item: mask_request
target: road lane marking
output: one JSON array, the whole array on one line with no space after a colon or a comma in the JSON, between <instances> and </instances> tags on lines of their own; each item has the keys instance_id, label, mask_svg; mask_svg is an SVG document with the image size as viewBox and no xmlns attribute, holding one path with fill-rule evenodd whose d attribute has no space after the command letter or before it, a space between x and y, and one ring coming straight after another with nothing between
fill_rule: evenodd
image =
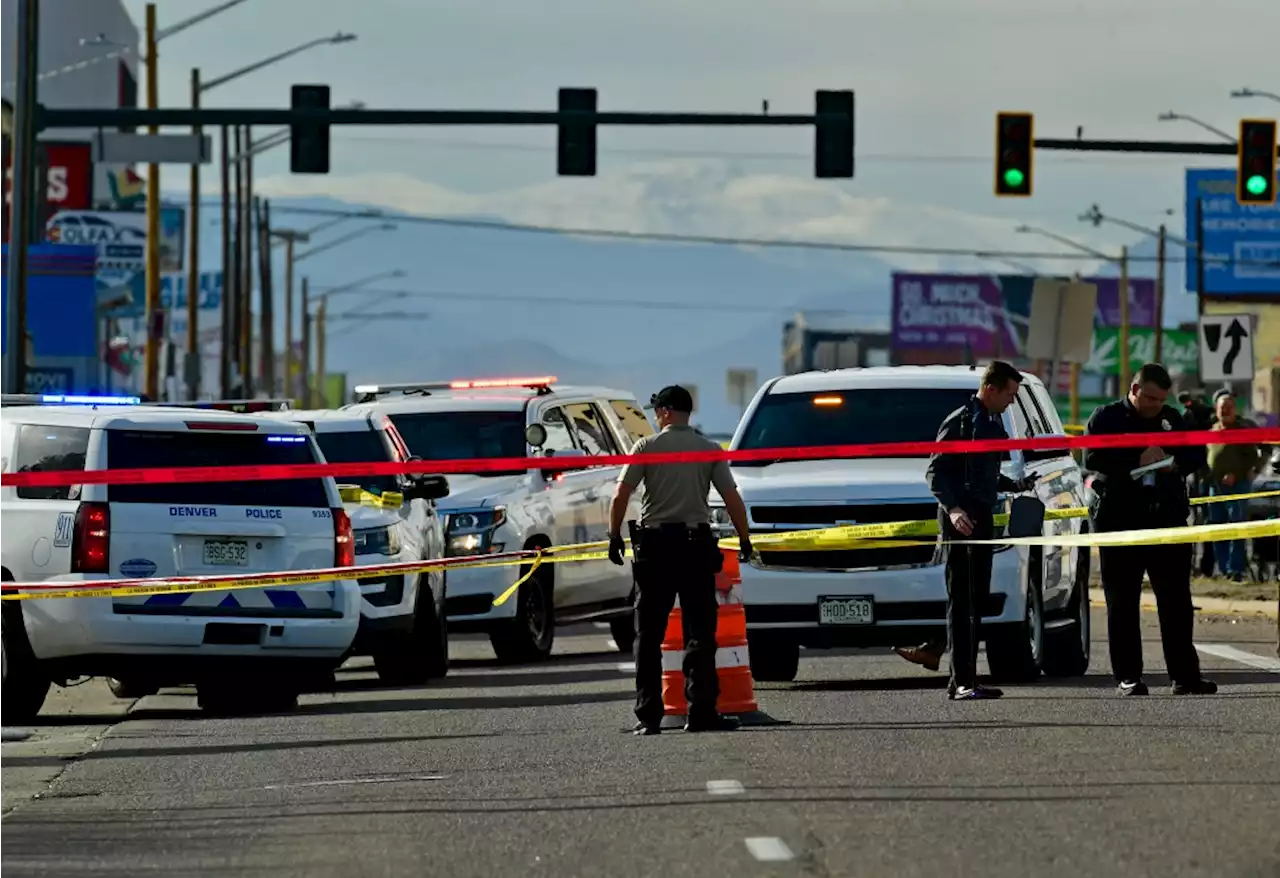
<instances>
[{"instance_id":1,"label":"road lane marking","mask_svg":"<svg viewBox=\"0 0 1280 878\"><path fill-rule=\"evenodd\" d=\"M730 780L709 780L706 784L707 793L714 795L730 795L741 794L745 791L742 783L738 781L729 779Z\"/></svg>"},{"instance_id":2,"label":"road lane marking","mask_svg":"<svg viewBox=\"0 0 1280 878\"><path fill-rule=\"evenodd\" d=\"M607 643L608 648L612 650L618 650L618 646L615 640L609 639Z\"/></svg>"},{"instance_id":3,"label":"road lane marking","mask_svg":"<svg viewBox=\"0 0 1280 878\"><path fill-rule=\"evenodd\" d=\"M632 674L636 671L636 666L634 662L625 662L616 664L616 668L620 673Z\"/></svg>"},{"instance_id":4,"label":"road lane marking","mask_svg":"<svg viewBox=\"0 0 1280 878\"><path fill-rule=\"evenodd\" d=\"M1206 644L1196 643L1195 646L1197 650L1203 653L1234 661L1263 670L1280 674L1280 658L1262 656L1224 644Z\"/></svg>"},{"instance_id":5,"label":"road lane marking","mask_svg":"<svg viewBox=\"0 0 1280 878\"><path fill-rule=\"evenodd\" d=\"M774 837L753 837L745 839L745 843L749 851L756 860L763 862L785 862L794 858L794 854L790 849L781 839Z\"/></svg>"},{"instance_id":6,"label":"road lane marking","mask_svg":"<svg viewBox=\"0 0 1280 878\"><path fill-rule=\"evenodd\" d=\"M283 789L365 784L439 780L447 778L443 775L428 775L424 776L402 776L328 780L292 783L265 786L263 790L279 790Z\"/></svg>"}]
</instances>

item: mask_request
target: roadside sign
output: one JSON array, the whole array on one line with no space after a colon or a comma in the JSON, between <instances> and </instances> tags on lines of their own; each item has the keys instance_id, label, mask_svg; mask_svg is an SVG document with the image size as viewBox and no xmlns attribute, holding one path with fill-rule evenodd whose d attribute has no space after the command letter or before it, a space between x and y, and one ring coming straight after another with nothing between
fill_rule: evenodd
<instances>
[{"instance_id":1,"label":"roadside sign","mask_svg":"<svg viewBox=\"0 0 1280 878\"><path fill-rule=\"evenodd\" d=\"M1227 297L1239 295L1265 295L1280 298L1280 202L1270 205L1240 205L1236 199L1236 171L1232 169L1186 169L1186 240L1197 241L1197 198L1203 212L1205 264L1204 269L1204 291L1198 290L1196 250L1187 248L1186 290L1214 297Z\"/></svg>"},{"instance_id":2,"label":"roadside sign","mask_svg":"<svg viewBox=\"0 0 1280 878\"><path fill-rule=\"evenodd\" d=\"M1098 290L1095 284L1049 278L1037 278L1033 286L1026 354L1030 358L1057 360L1068 363L1086 363L1090 357Z\"/></svg>"},{"instance_id":3,"label":"roadside sign","mask_svg":"<svg viewBox=\"0 0 1280 878\"><path fill-rule=\"evenodd\" d=\"M745 408L758 386L758 377L756 369L731 369L727 370L727 392L730 404L739 408Z\"/></svg>"},{"instance_id":4,"label":"roadside sign","mask_svg":"<svg viewBox=\"0 0 1280 878\"><path fill-rule=\"evenodd\" d=\"M1251 381L1255 371L1252 340L1251 315L1246 314L1232 315L1203 315L1199 322L1201 379L1207 382L1222 381Z\"/></svg>"}]
</instances>

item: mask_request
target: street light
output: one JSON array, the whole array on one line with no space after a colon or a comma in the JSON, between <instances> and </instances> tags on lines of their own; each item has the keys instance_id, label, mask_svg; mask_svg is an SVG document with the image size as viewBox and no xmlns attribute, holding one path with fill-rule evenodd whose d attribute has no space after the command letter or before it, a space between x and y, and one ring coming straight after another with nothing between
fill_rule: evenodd
<instances>
[{"instance_id":1,"label":"street light","mask_svg":"<svg viewBox=\"0 0 1280 878\"><path fill-rule=\"evenodd\" d=\"M351 241L375 232L396 230L397 226L393 223L385 222L374 226L370 226L351 232L332 241L317 247L313 247L295 256L295 262L335 248Z\"/></svg>"},{"instance_id":2,"label":"street light","mask_svg":"<svg viewBox=\"0 0 1280 878\"><path fill-rule=\"evenodd\" d=\"M1233 98L1242 98L1259 97L1268 98L1280 103L1280 94L1271 92L1252 89L1248 87L1244 87L1233 91L1229 94Z\"/></svg>"},{"instance_id":3,"label":"street light","mask_svg":"<svg viewBox=\"0 0 1280 878\"><path fill-rule=\"evenodd\" d=\"M1169 111L1161 114L1157 117L1158 121L1185 121L1194 124L1219 136L1232 143L1236 143L1236 138L1224 131L1199 119L1184 114L1180 114L1173 111Z\"/></svg>"},{"instance_id":4,"label":"street light","mask_svg":"<svg viewBox=\"0 0 1280 878\"><path fill-rule=\"evenodd\" d=\"M386 279L402 279L406 274L403 270L397 269L375 274L338 287L330 288L318 297L319 305L315 318L316 350L317 348L315 387L322 388L325 379L326 329L327 299L332 296L356 292L367 285ZM309 366L310 356L311 321L309 309L309 300L308 279L303 277L302 284L303 340L303 372L305 377ZM311 381L306 381L304 387L305 405L309 407L311 403Z\"/></svg>"}]
</instances>

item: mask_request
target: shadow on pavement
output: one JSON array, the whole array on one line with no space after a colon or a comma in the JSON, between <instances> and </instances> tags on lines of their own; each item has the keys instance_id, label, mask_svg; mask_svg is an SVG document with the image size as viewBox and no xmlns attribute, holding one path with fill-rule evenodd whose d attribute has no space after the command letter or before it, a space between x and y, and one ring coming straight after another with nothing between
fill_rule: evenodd
<instances>
[{"instance_id":1,"label":"shadow on pavement","mask_svg":"<svg viewBox=\"0 0 1280 878\"><path fill-rule=\"evenodd\" d=\"M634 694L629 691L542 695L518 695L487 697L399 698L339 701L321 704L303 704L289 715L319 715L410 711L473 710L557 706L571 706L581 704L607 703L633 700Z\"/></svg>"},{"instance_id":2,"label":"shadow on pavement","mask_svg":"<svg viewBox=\"0 0 1280 878\"><path fill-rule=\"evenodd\" d=\"M420 691L493 687L548 686L613 681L627 681L632 675L628 672L619 671L616 667L558 671L552 666L544 670L517 671L492 673L469 673L452 675L418 686L408 686L384 683L376 678L352 678L345 676L337 681L335 692L391 690Z\"/></svg>"}]
</instances>

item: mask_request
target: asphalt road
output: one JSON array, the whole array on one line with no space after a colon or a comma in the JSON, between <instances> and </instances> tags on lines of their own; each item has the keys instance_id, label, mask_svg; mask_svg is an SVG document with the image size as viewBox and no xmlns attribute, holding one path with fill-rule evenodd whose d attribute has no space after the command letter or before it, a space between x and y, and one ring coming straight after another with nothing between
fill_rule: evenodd
<instances>
[{"instance_id":1,"label":"asphalt road","mask_svg":"<svg viewBox=\"0 0 1280 878\"><path fill-rule=\"evenodd\" d=\"M1152 673L1153 698L1119 699L1105 673L1105 649L1096 647L1091 675L1080 681L1011 687L1000 702L949 703L943 679L885 654L822 654L804 661L798 683L756 689L761 708L786 724L711 735L630 736L630 681L625 657L609 650L607 631L588 627L558 640L558 658L539 667L499 668L481 641L455 644L455 670L443 684L419 689L377 689L367 665L345 669L335 694L308 696L295 714L247 719L204 719L186 692L164 693L127 708L111 701L91 716L54 717L27 741L4 745L5 811L0 838L5 878L30 875L299 876L712 876L1001 876L1275 878L1280 870L1280 672L1244 663L1275 667L1275 622L1204 618L1197 623L1206 668L1225 688L1216 698L1172 698L1163 675ZM79 733L89 751L77 758L43 745ZM1147 618L1147 660L1153 672L1163 667L1153 617ZM8 778L48 773L38 799Z\"/></svg>"}]
</instances>

